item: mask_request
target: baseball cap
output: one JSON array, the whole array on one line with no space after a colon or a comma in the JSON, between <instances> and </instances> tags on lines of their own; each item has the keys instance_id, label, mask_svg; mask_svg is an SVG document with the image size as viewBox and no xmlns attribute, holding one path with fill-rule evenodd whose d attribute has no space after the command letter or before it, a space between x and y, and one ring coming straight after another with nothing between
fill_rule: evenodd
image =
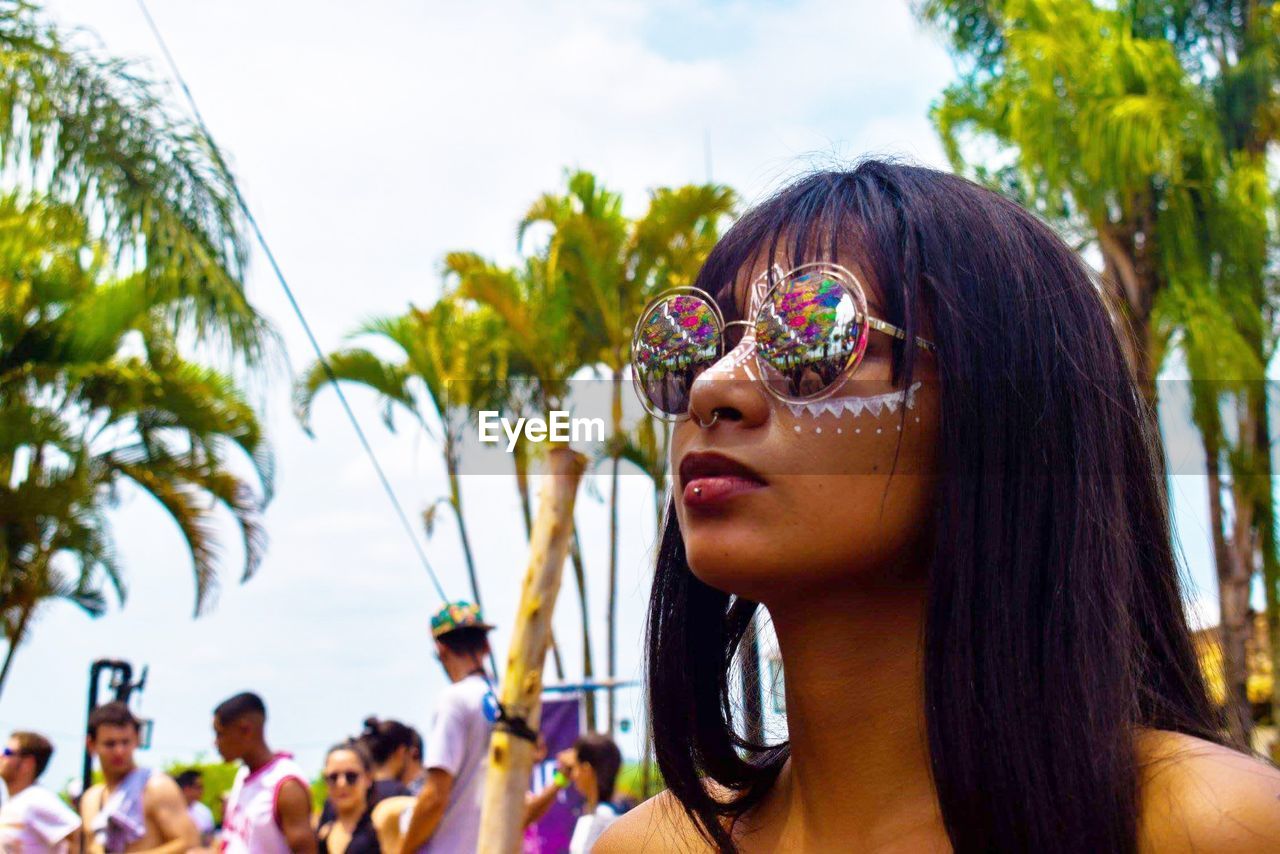
<instances>
[{"instance_id":1,"label":"baseball cap","mask_svg":"<svg viewBox=\"0 0 1280 854\"><path fill-rule=\"evenodd\" d=\"M444 605L431 619L431 630L433 637L438 638L448 633L459 629L474 628L485 630L492 630L495 626L485 623L479 606L465 601L458 601Z\"/></svg>"}]
</instances>

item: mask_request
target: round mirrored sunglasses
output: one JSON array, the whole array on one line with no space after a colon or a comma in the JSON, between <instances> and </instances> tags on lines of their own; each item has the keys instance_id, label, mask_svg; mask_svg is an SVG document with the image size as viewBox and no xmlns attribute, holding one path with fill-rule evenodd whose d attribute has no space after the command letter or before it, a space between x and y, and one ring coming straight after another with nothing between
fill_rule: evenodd
<instances>
[{"instance_id":1,"label":"round mirrored sunglasses","mask_svg":"<svg viewBox=\"0 0 1280 854\"><path fill-rule=\"evenodd\" d=\"M804 403L828 397L860 365L871 329L906 341L906 331L869 314L864 290L853 273L831 262L812 262L778 275L776 267L756 282L773 280L751 319L727 322L711 295L697 288L680 288L660 294L643 310L632 337L632 379L645 410L666 421L688 419L693 384L703 372L721 360L729 349L727 339L739 326L753 337L751 354L768 392L787 403ZM916 336L914 343L927 351L935 350L932 343Z\"/></svg>"}]
</instances>

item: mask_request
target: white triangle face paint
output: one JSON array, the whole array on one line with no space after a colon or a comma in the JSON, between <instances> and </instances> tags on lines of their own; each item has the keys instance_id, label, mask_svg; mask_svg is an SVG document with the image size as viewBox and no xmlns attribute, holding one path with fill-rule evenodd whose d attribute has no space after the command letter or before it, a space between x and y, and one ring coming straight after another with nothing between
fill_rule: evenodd
<instances>
[{"instance_id":1,"label":"white triangle face paint","mask_svg":"<svg viewBox=\"0 0 1280 854\"><path fill-rule=\"evenodd\" d=\"M905 406L907 410L913 410L916 405L916 397L921 384L918 380L906 390L871 396L845 396L804 403L789 403L785 404L794 416L808 415L815 418L823 414L829 414L839 417L846 415L856 417L867 411L873 417L879 417L883 412L896 413L900 406Z\"/></svg>"},{"instance_id":2,"label":"white triangle face paint","mask_svg":"<svg viewBox=\"0 0 1280 854\"><path fill-rule=\"evenodd\" d=\"M816 418L827 413L838 418L848 415L856 417L867 411L873 417L879 417L883 412L896 413L901 405L912 411L921 382L915 382L907 390L870 396L848 395L804 403L784 403L794 416L807 415ZM703 372L702 377L720 379L736 379L737 369L741 367L747 376L753 381L757 379L750 366L755 356L755 329L749 326L737 346ZM769 277L761 275L752 285L749 297L747 317L755 317L763 305L769 290ZM773 280L781 280L786 273L776 264L773 269ZM796 432L802 429L796 426Z\"/></svg>"}]
</instances>

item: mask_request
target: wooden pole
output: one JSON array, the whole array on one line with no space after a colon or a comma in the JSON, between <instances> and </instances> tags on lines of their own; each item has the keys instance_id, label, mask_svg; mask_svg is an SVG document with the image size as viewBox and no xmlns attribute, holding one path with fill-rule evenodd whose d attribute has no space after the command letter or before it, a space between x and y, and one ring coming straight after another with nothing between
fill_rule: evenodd
<instances>
[{"instance_id":1,"label":"wooden pole","mask_svg":"<svg viewBox=\"0 0 1280 854\"><path fill-rule=\"evenodd\" d=\"M551 621L573 530L573 512L577 488L587 460L566 446L550 450L530 542L530 556L524 579L512 640L498 699L509 716L522 718L534 732L540 726L542 673L551 635ZM536 744L497 726L491 737L483 800L478 854L509 854L519 851L523 832L523 814Z\"/></svg>"}]
</instances>

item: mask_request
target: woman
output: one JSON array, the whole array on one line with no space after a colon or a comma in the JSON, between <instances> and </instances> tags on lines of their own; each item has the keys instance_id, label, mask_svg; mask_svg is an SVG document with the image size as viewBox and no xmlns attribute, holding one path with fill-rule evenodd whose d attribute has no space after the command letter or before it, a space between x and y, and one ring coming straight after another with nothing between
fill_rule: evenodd
<instances>
[{"instance_id":1,"label":"woman","mask_svg":"<svg viewBox=\"0 0 1280 854\"><path fill-rule=\"evenodd\" d=\"M670 790L617 820L594 850L1082 852L1280 851L1280 772L1240 750L1207 698L1182 611L1157 431L1091 272L1050 229L1018 206L961 178L922 168L867 161L853 170L810 175L748 213L719 241L692 290L646 309L634 337L635 380L649 410L675 421L671 461L676 480L659 547L649 615L647 685L657 761ZM784 663L788 742L752 745L734 724L727 668L758 603L768 608Z\"/></svg>"},{"instance_id":2,"label":"woman","mask_svg":"<svg viewBox=\"0 0 1280 854\"><path fill-rule=\"evenodd\" d=\"M372 786L369 793L369 804L371 809L384 799L412 794L411 788L401 778L407 773L414 739L420 740L415 731L406 725L394 720L380 720L375 717L368 717L363 724L363 730L358 740L373 763L372 772ZM331 822L336 814L334 805L331 800L325 800L319 820L321 824Z\"/></svg>"},{"instance_id":3,"label":"woman","mask_svg":"<svg viewBox=\"0 0 1280 854\"><path fill-rule=\"evenodd\" d=\"M357 741L351 740L331 749L327 755L322 775L328 787L328 797L336 817L320 825L317 832L319 854L380 854L381 849L371 817L372 760L364 746Z\"/></svg>"},{"instance_id":4,"label":"woman","mask_svg":"<svg viewBox=\"0 0 1280 854\"><path fill-rule=\"evenodd\" d=\"M558 756L561 774L585 800L574 829L569 848L570 854L587 854L601 834L617 818L619 811L612 801L621 761L620 751L611 738L599 733L588 733L578 738L573 746Z\"/></svg>"},{"instance_id":5,"label":"woman","mask_svg":"<svg viewBox=\"0 0 1280 854\"><path fill-rule=\"evenodd\" d=\"M360 740L366 747L374 763L373 776L373 799L375 803L383 798L411 795L411 790L402 779L405 773L416 738L415 730L395 720L380 720L375 717L365 719Z\"/></svg>"}]
</instances>

